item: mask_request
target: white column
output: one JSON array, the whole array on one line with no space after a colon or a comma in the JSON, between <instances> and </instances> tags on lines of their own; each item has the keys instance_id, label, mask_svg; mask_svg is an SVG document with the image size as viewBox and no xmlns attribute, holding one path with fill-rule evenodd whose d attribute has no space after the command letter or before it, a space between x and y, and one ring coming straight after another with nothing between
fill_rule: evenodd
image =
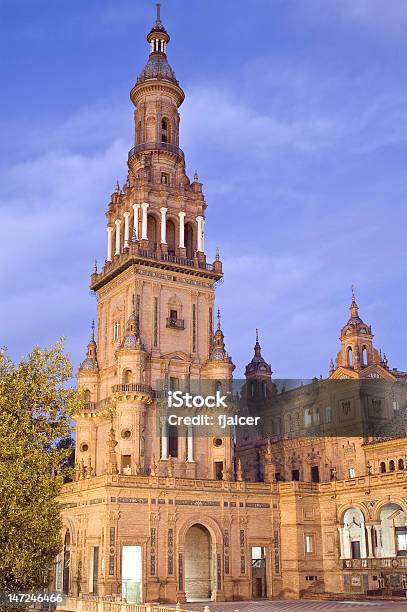
<instances>
[{"instance_id":1,"label":"white column","mask_svg":"<svg viewBox=\"0 0 407 612\"><path fill-rule=\"evenodd\" d=\"M133 221L134 231L134 235L137 240L138 240L139 236L139 214L140 204L133 204L134 217Z\"/></svg>"},{"instance_id":2,"label":"white column","mask_svg":"<svg viewBox=\"0 0 407 612\"><path fill-rule=\"evenodd\" d=\"M185 248L185 219L186 213L182 211L178 213L179 219L179 247L181 248Z\"/></svg>"},{"instance_id":3,"label":"white column","mask_svg":"<svg viewBox=\"0 0 407 612\"><path fill-rule=\"evenodd\" d=\"M193 441L193 430L192 426L188 426L187 439L187 461L190 462L194 462L193 450L194 446Z\"/></svg>"},{"instance_id":4,"label":"white column","mask_svg":"<svg viewBox=\"0 0 407 612\"><path fill-rule=\"evenodd\" d=\"M115 222L116 227L115 246L115 255L121 254L120 253L120 232L121 220L117 219Z\"/></svg>"},{"instance_id":5,"label":"white column","mask_svg":"<svg viewBox=\"0 0 407 612\"><path fill-rule=\"evenodd\" d=\"M161 459L163 460L167 460L168 458L168 447L167 426L167 422L165 418L165 416L162 420L161 433Z\"/></svg>"},{"instance_id":6,"label":"white column","mask_svg":"<svg viewBox=\"0 0 407 612\"><path fill-rule=\"evenodd\" d=\"M141 204L142 210L142 234L141 238L144 240L148 240L147 229L147 211L149 204L147 203L143 203Z\"/></svg>"},{"instance_id":7,"label":"white column","mask_svg":"<svg viewBox=\"0 0 407 612\"><path fill-rule=\"evenodd\" d=\"M113 228L109 226L107 228L108 237L107 240L107 261L111 261L112 259L112 238Z\"/></svg>"},{"instance_id":8,"label":"white column","mask_svg":"<svg viewBox=\"0 0 407 612\"><path fill-rule=\"evenodd\" d=\"M367 558L367 544L366 537L365 526L364 522L362 522L361 527L361 539L360 544L361 554L361 558Z\"/></svg>"},{"instance_id":9,"label":"white column","mask_svg":"<svg viewBox=\"0 0 407 612\"><path fill-rule=\"evenodd\" d=\"M124 223L125 221L124 230L124 246L126 249L129 245L129 221L130 213L128 212L124 212Z\"/></svg>"},{"instance_id":10,"label":"white column","mask_svg":"<svg viewBox=\"0 0 407 612\"><path fill-rule=\"evenodd\" d=\"M166 213L168 209L166 207L162 207L160 208L161 216L161 242L162 244L166 244Z\"/></svg>"},{"instance_id":11,"label":"white column","mask_svg":"<svg viewBox=\"0 0 407 612\"><path fill-rule=\"evenodd\" d=\"M196 218L197 222L197 251L199 252L203 252L204 250L204 219L201 215Z\"/></svg>"},{"instance_id":12,"label":"white column","mask_svg":"<svg viewBox=\"0 0 407 612\"><path fill-rule=\"evenodd\" d=\"M343 527L338 527L339 536L340 546L340 559L344 559L345 558L344 553L343 531Z\"/></svg>"},{"instance_id":13,"label":"white column","mask_svg":"<svg viewBox=\"0 0 407 612\"><path fill-rule=\"evenodd\" d=\"M370 525L366 525L367 535L368 555L367 553L368 558L373 558L374 556L373 552L372 533L372 526Z\"/></svg>"}]
</instances>

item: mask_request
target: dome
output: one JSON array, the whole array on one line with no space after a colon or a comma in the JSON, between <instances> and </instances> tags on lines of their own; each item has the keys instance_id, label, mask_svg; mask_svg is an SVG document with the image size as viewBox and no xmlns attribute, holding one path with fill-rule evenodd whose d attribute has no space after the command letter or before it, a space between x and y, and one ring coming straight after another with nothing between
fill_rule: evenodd
<instances>
[{"instance_id":1,"label":"dome","mask_svg":"<svg viewBox=\"0 0 407 612\"><path fill-rule=\"evenodd\" d=\"M271 367L265 360L262 356L261 351L261 347L259 343L258 331L256 329L256 341L254 349L254 355L250 363L246 366L245 373L245 377L252 377L257 375L271 377L272 373Z\"/></svg>"},{"instance_id":2,"label":"dome","mask_svg":"<svg viewBox=\"0 0 407 612\"><path fill-rule=\"evenodd\" d=\"M96 358L92 357L86 357L84 361L82 362L80 366L80 370L85 371L94 371L98 370L98 364Z\"/></svg>"},{"instance_id":3,"label":"dome","mask_svg":"<svg viewBox=\"0 0 407 612\"><path fill-rule=\"evenodd\" d=\"M138 83L153 79L166 80L174 83L178 85L178 82L176 78L175 73L168 62L165 54L160 52L155 52L150 55L148 60L137 80Z\"/></svg>"},{"instance_id":4,"label":"dome","mask_svg":"<svg viewBox=\"0 0 407 612\"><path fill-rule=\"evenodd\" d=\"M121 344L120 348L125 348L129 349L136 348L143 348L143 346L139 337L137 337L134 333L130 333L125 336Z\"/></svg>"}]
</instances>

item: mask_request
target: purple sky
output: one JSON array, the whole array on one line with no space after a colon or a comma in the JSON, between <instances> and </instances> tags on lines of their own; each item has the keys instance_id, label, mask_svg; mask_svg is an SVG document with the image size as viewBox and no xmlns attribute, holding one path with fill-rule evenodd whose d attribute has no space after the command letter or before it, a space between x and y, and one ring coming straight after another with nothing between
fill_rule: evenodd
<instances>
[{"instance_id":1,"label":"purple sky","mask_svg":"<svg viewBox=\"0 0 407 612\"><path fill-rule=\"evenodd\" d=\"M406 339L407 183L406 179L407 125L406 55L407 1L401 0L205 0L163 0L162 18L172 38L168 51L169 60L187 95L181 110L181 145L186 154L189 176L197 167L207 200L206 251L211 261L219 244L226 277L217 293L227 345L240 375L251 356L256 325L260 330L263 353L278 377L309 377L327 373L330 358L339 351L338 332L347 319L352 282L355 286L361 315L373 328L376 345L388 354L391 367L407 368ZM63 334L76 367L84 353L96 304L87 287L94 257L101 262L105 256L105 210L116 180L125 180L127 152L132 146L133 122L129 92L149 54L145 37L154 19L154 2L133 0L0 0L2 91L0 102L0 195L2 260L1 264L0 341L16 359L36 344L47 345Z\"/></svg>"}]
</instances>

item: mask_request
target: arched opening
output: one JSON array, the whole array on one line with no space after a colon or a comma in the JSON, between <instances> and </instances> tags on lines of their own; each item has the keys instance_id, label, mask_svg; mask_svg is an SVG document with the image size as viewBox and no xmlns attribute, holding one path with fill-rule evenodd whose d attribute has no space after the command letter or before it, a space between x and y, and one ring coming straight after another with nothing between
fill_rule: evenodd
<instances>
[{"instance_id":1,"label":"arched opening","mask_svg":"<svg viewBox=\"0 0 407 612\"><path fill-rule=\"evenodd\" d=\"M352 507L345 511L343 522L344 520L343 535L342 541L344 549L342 552L345 559L358 559L367 557L367 547L365 528L365 521L364 516L360 509Z\"/></svg>"},{"instance_id":2,"label":"arched opening","mask_svg":"<svg viewBox=\"0 0 407 612\"><path fill-rule=\"evenodd\" d=\"M175 255L176 241L176 231L174 222L171 220L167 220L166 227L166 237L168 250L168 254L171 255Z\"/></svg>"},{"instance_id":3,"label":"arched opening","mask_svg":"<svg viewBox=\"0 0 407 612\"><path fill-rule=\"evenodd\" d=\"M173 425L169 425L168 430L168 454L173 458L177 458L178 456L178 431L177 427Z\"/></svg>"},{"instance_id":4,"label":"arched opening","mask_svg":"<svg viewBox=\"0 0 407 612\"><path fill-rule=\"evenodd\" d=\"M389 470L390 472L395 471L395 462L392 460L390 460L389 465Z\"/></svg>"},{"instance_id":5,"label":"arched opening","mask_svg":"<svg viewBox=\"0 0 407 612\"><path fill-rule=\"evenodd\" d=\"M398 470L404 470L404 465L405 467L404 461L403 459L399 459L398 462Z\"/></svg>"},{"instance_id":6,"label":"arched opening","mask_svg":"<svg viewBox=\"0 0 407 612\"><path fill-rule=\"evenodd\" d=\"M132 382L132 372L130 369L126 369L123 373L123 384L131 384Z\"/></svg>"},{"instance_id":7,"label":"arched opening","mask_svg":"<svg viewBox=\"0 0 407 612\"><path fill-rule=\"evenodd\" d=\"M157 240L157 223L155 217L151 215L148 215L147 222L147 235L149 243L149 248L153 250L156 248Z\"/></svg>"},{"instance_id":8,"label":"arched opening","mask_svg":"<svg viewBox=\"0 0 407 612\"><path fill-rule=\"evenodd\" d=\"M347 352L347 363L348 367L353 367L353 352L351 347L348 347Z\"/></svg>"},{"instance_id":9,"label":"arched opening","mask_svg":"<svg viewBox=\"0 0 407 612\"><path fill-rule=\"evenodd\" d=\"M136 138L137 144L140 144L142 141L142 125L140 120L137 125L137 131Z\"/></svg>"},{"instance_id":10,"label":"arched opening","mask_svg":"<svg viewBox=\"0 0 407 612\"><path fill-rule=\"evenodd\" d=\"M307 408L304 413L304 426L306 427L310 427L312 424L312 417L311 410Z\"/></svg>"},{"instance_id":11,"label":"arched opening","mask_svg":"<svg viewBox=\"0 0 407 612\"><path fill-rule=\"evenodd\" d=\"M149 142L155 142L156 139L155 134L155 130L156 122L155 117L151 116L147 118L146 127L146 141Z\"/></svg>"},{"instance_id":12,"label":"arched opening","mask_svg":"<svg viewBox=\"0 0 407 612\"><path fill-rule=\"evenodd\" d=\"M200 524L194 524L188 531L185 538L185 589L187 601L198 601L211 599L213 590L212 577L212 545L210 533L207 528Z\"/></svg>"},{"instance_id":13,"label":"arched opening","mask_svg":"<svg viewBox=\"0 0 407 612\"><path fill-rule=\"evenodd\" d=\"M69 530L67 530L64 540L63 555L63 593L69 594L70 572L70 545L71 539Z\"/></svg>"},{"instance_id":14,"label":"arched opening","mask_svg":"<svg viewBox=\"0 0 407 612\"><path fill-rule=\"evenodd\" d=\"M194 255L193 234L193 228L191 224L187 223L185 226L185 240L186 254L187 258L192 259Z\"/></svg>"},{"instance_id":15,"label":"arched opening","mask_svg":"<svg viewBox=\"0 0 407 612\"><path fill-rule=\"evenodd\" d=\"M89 389L85 389L84 394L84 402L86 403L90 403L91 399L91 394Z\"/></svg>"},{"instance_id":16,"label":"arched opening","mask_svg":"<svg viewBox=\"0 0 407 612\"><path fill-rule=\"evenodd\" d=\"M163 118L161 121L161 142L169 142L169 123L167 119Z\"/></svg>"},{"instance_id":17,"label":"arched opening","mask_svg":"<svg viewBox=\"0 0 407 612\"><path fill-rule=\"evenodd\" d=\"M389 558L397 556L407 556L407 529L405 513L399 504L395 503L388 503L380 510L381 532L380 549L377 556L384 558Z\"/></svg>"},{"instance_id":18,"label":"arched opening","mask_svg":"<svg viewBox=\"0 0 407 612\"><path fill-rule=\"evenodd\" d=\"M381 462L380 465L380 473L386 473L386 466L385 462Z\"/></svg>"},{"instance_id":19,"label":"arched opening","mask_svg":"<svg viewBox=\"0 0 407 612\"><path fill-rule=\"evenodd\" d=\"M367 366L368 364L368 357L367 348L364 346L362 349L362 364L363 366Z\"/></svg>"}]
</instances>

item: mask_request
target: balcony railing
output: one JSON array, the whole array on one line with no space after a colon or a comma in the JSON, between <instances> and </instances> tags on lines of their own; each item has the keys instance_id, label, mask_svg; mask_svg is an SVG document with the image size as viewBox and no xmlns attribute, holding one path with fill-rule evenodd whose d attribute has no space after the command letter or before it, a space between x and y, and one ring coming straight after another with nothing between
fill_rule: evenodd
<instances>
[{"instance_id":1,"label":"balcony railing","mask_svg":"<svg viewBox=\"0 0 407 612\"><path fill-rule=\"evenodd\" d=\"M160 142L151 142L147 143L138 144L129 151L128 157L129 159L133 156L141 152L146 151L155 151L153 150L165 151L176 154L183 158L184 158L184 154L182 150L176 145L170 143Z\"/></svg>"},{"instance_id":2,"label":"balcony railing","mask_svg":"<svg viewBox=\"0 0 407 612\"><path fill-rule=\"evenodd\" d=\"M166 327L169 328L178 329L183 330L185 327L184 320L182 319L177 319L170 317L168 317L166 321Z\"/></svg>"},{"instance_id":3,"label":"balcony railing","mask_svg":"<svg viewBox=\"0 0 407 612\"><path fill-rule=\"evenodd\" d=\"M343 559L343 569L390 569L407 569L407 557L393 557L391 558L375 558L353 559Z\"/></svg>"},{"instance_id":4,"label":"balcony railing","mask_svg":"<svg viewBox=\"0 0 407 612\"><path fill-rule=\"evenodd\" d=\"M132 393L143 393L147 394L152 395L152 390L151 386L139 383L126 383L122 384L112 385L112 393L123 393L127 392Z\"/></svg>"}]
</instances>

